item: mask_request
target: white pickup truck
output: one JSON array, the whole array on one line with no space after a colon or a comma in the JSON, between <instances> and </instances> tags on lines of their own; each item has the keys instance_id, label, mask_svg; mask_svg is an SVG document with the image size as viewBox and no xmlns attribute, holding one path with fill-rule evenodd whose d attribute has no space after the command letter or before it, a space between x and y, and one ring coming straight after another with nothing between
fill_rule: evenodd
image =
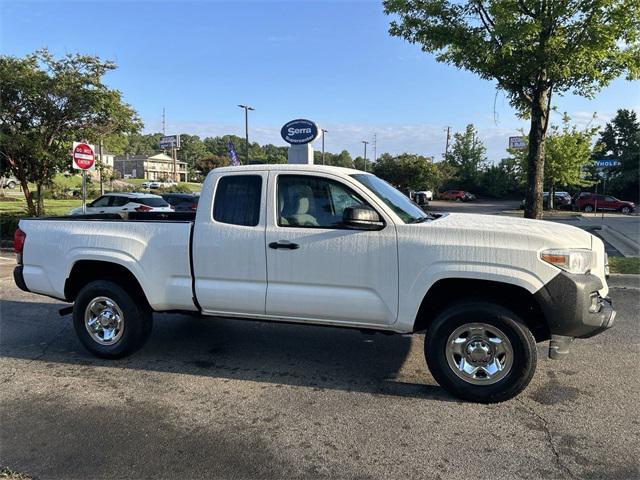
<instances>
[{"instance_id":1,"label":"white pickup truck","mask_svg":"<svg viewBox=\"0 0 640 480\"><path fill-rule=\"evenodd\" d=\"M203 315L406 333L425 332L425 356L432 375L446 390L464 399L493 403L514 397L528 385L536 366L536 342L550 341L549 355L554 358L564 357L572 340L597 334L613 325L615 314L607 295L606 257L602 241L581 229L554 223L505 217L465 214L429 215L380 178L357 170L309 165L259 165L213 169L205 181L196 214L129 213L125 219L115 215L21 219L14 241L19 260L13 276L21 289L73 303L73 325L83 345L96 356L119 358L139 349L151 332L152 312L192 312Z\"/></svg>"}]
</instances>

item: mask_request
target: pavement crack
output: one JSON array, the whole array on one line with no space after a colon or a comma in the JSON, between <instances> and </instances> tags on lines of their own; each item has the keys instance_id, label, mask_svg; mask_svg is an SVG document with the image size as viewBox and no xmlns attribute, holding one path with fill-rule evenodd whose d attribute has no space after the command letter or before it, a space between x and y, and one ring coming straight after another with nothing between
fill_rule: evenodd
<instances>
[{"instance_id":1,"label":"pavement crack","mask_svg":"<svg viewBox=\"0 0 640 480\"><path fill-rule=\"evenodd\" d=\"M41 359L45 356L48 350L53 343L63 334L67 327L67 324L64 324L62 328L43 346L40 353L34 357L33 357L26 363L28 364L32 363Z\"/></svg>"},{"instance_id":2,"label":"pavement crack","mask_svg":"<svg viewBox=\"0 0 640 480\"><path fill-rule=\"evenodd\" d=\"M553 436L549 428L547 420L539 414L531 407L518 398L514 399L538 421L545 435L546 440L553 455L555 462L559 468L567 474L569 478L576 479L578 478L562 460L560 453L556 447L553 438Z\"/></svg>"}]
</instances>

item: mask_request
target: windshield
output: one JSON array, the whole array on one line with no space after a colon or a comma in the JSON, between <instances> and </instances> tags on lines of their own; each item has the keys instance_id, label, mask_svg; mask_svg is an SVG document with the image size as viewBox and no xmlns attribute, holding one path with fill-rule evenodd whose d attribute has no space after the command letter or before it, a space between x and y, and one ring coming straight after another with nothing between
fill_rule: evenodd
<instances>
[{"instance_id":1,"label":"windshield","mask_svg":"<svg viewBox=\"0 0 640 480\"><path fill-rule=\"evenodd\" d=\"M399 216L404 223L417 223L425 220L428 216L414 203L407 197L388 183L381 179L371 174L354 174L350 176L357 180L369 189Z\"/></svg>"}]
</instances>

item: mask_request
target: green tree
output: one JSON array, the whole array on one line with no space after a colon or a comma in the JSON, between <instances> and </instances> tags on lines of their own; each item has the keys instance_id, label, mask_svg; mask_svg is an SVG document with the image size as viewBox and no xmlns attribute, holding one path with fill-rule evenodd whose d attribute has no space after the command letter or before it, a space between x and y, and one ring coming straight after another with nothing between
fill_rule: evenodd
<instances>
[{"instance_id":1,"label":"green tree","mask_svg":"<svg viewBox=\"0 0 640 480\"><path fill-rule=\"evenodd\" d=\"M621 166L608 172L611 177L611 188L616 195L637 200L640 193L640 123L634 110L620 109L612 121L606 125L599 140L602 158L620 160Z\"/></svg>"},{"instance_id":2,"label":"green tree","mask_svg":"<svg viewBox=\"0 0 640 480\"><path fill-rule=\"evenodd\" d=\"M391 22L390 34L421 45L423 51L435 54L437 60L475 73L483 79L496 81L498 88L506 92L511 103L520 113L530 119L529 143L527 161L528 176L525 217L540 218L542 214L542 196L544 173L545 144L552 94L568 92L590 97L617 77L626 73L628 80L640 77L640 2L636 0L476 0L458 1L438 0L384 0L385 13L398 16Z\"/></svg>"},{"instance_id":3,"label":"green tree","mask_svg":"<svg viewBox=\"0 0 640 480\"><path fill-rule=\"evenodd\" d=\"M102 83L102 77L116 66L111 62L101 60L97 57L78 54L69 55L57 60L46 50L40 50L23 58L0 55L0 155L21 184L30 215L44 215L43 200L43 187L51 182L56 172L69 169L72 141L79 140L97 141L103 135L136 131L141 125L134 110L122 101L120 92L110 89ZM29 186L29 181L36 184L37 197L36 202Z\"/></svg>"},{"instance_id":4,"label":"green tree","mask_svg":"<svg viewBox=\"0 0 640 480\"><path fill-rule=\"evenodd\" d=\"M347 168L353 168L354 164L353 160L350 154L347 150L343 150L338 155L332 155L330 159L326 159L326 164L336 166Z\"/></svg>"},{"instance_id":5,"label":"green tree","mask_svg":"<svg viewBox=\"0 0 640 480\"><path fill-rule=\"evenodd\" d=\"M438 176L437 167L427 158L419 155L404 153L395 157L387 153L383 153L378 159L373 168L373 172L378 176L403 191L408 193L408 191L432 190L436 189L438 182Z\"/></svg>"},{"instance_id":6,"label":"green tree","mask_svg":"<svg viewBox=\"0 0 640 480\"><path fill-rule=\"evenodd\" d=\"M562 127L555 125L551 126L551 132L548 138L545 153L545 183L549 189L549 208L553 208L556 186L570 187L575 186L586 186L592 183L585 177L585 168L593 162L593 156L592 139L600 127L587 127L583 130L578 130L575 125L571 125L569 116L565 113L562 120Z\"/></svg>"},{"instance_id":7,"label":"green tree","mask_svg":"<svg viewBox=\"0 0 640 480\"><path fill-rule=\"evenodd\" d=\"M456 174L457 188L472 190L476 190L479 184L479 180L486 161L485 148L481 141L477 139L477 132L472 124L469 124L463 133L455 133L451 150L446 156L445 161L454 167Z\"/></svg>"},{"instance_id":8,"label":"green tree","mask_svg":"<svg viewBox=\"0 0 640 480\"><path fill-rule=\"evenodd\" d=\"M514 158L506 158L501 160L498 164L489 166L484 170L480 179L480 188L481 192L491 197L504 197L521 191L521 186L523 180L521 166Z\"/></svg>"}]
</instances>

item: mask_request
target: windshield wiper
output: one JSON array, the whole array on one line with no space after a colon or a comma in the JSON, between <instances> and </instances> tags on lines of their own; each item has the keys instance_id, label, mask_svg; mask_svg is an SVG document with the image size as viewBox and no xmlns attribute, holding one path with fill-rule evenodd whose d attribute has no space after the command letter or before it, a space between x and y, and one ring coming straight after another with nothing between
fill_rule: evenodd
<instances>
[{"instance_id":1,"label":"windshield wiper","mask_svg":"<svg viewBox=\"0 0 640 480\"><path fill-rule=\"evenodd\" d=\"M411 224L422 223L430 219L434 219L433 218L429 216L426 216L424 217L412 219L409 223Z\"/></svg>"}]
</instances>

